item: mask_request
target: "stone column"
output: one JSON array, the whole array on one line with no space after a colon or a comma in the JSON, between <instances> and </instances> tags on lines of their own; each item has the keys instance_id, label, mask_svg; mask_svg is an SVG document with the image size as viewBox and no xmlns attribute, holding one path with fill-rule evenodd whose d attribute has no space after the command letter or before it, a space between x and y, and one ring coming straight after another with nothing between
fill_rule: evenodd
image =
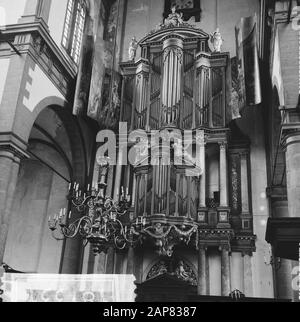
<instances>
[{"instance_id":1,"label":"stone column","mask_svg":"<svg viewBox=\"0 0 300 322\"><path fill-rule=\"evenodd\" d=\"M198 295L204 296L207 295L207 258L206 251L207 251L205 247L200 247L198 255Z\"/></svg>"},{"instance_id":2,"label":"stone column","mask_svg":"<svg viewBox=\"0 0 300 322\"><path fill-rule=\"evenodd\" d=\"M243 214L249 214L250 212L249 202L248 179L248 154L246 153L242 153L241 156L241 183L242 211Z\"/></svg>"},{"instance_id":3,"label":"stone column","mask_svg":"<svg viewBox=\"0 0 300 322\"><path fill-rule=\"evenodd\" d=\"M114 196L114 200L117 201L119 201L120 195L121 182L122 176L123 162L124 156L124 152L123 147L120 147L119 150L118 160L117 162L115 178Z\"/></svg>"},{"instance_id":4,"label":"stone column","mask_svg":"<svg viewBox=\"0 0 300 322\"><path fill-rule=\"evenodd\" d=\"M293 262L289 260L285 259L280 259L280 263L278 268L275 268L276 282L276 294L278 299L284 299L289 300L293 299L293 290L291 286L292 284L292 276Z\"/></svg>"},{"instance_id":5,"label":"stone column","mask_svg":"<svg viewBox=\"0 0 300 322\"><path fill-rule=\"evenodd\" d=\"M199 149L200 155L199 154L200 160L200 165L203 170L203 173L200 179L200 183L199 200L199 208L205 208L206 206L206 158L205 154L206 150L205 148L205 144L204 131L199 138L201 140Z\"/></svg>"},{"instance_id":6,"label":"stone column","mask_svg":"<svg viewBox=\"0 0 300 322\"><path fill-rule=\"evenodd\" d=\"M252 264L252 255L250 254L243 254L243 267L244 285L244 293L246 297L253 297L253 283Z\"/></svg>"},{"instance_id":7,"label":"stone column","mask_svg":"<svg viewBox=\"0 0 300 322\"><path fill-rule=\"evenodd\" d=\"M220 179L219 177L220 185L220 206L223 207L228 207L228 185L227 174L227 148L226 144L224 142L220 144L220 168L219 173Z\"/></svg>"},{"instance_id":8,"label":"stone column","mask_svg":"<svg viewBox=\"0 0 300 322\"><path fill-rule=\"evenodd\" d=\"M9 228L9 224L13 203L17 182L19 170L20 162L20 157L16 155L13 151L1 149L0 146L0 263L4 262L3 261L4 255L6 242Z\"/></svg>"},{"instance_id":9,"label":"stone column","mask_svg":"<svg viewBox=\"0 0 300 322\"><path fill-rule=\"evenodd\" d=\"M286 170L287 178L287 187L288 199L289 217L300 217L300 183L300 139L300 132L294 134L289 134L286 138L286 160L287 172Z\"/></svg>"},{"instance_id":10,"label":"stone column","mask_svg":"<svg viewBox=\"0 0 300 322\"><path fill-rule=\"evenodd\" d=\"M132 196L131 195L132 199L132 207L133 209L136 203L136 190L137 178L135 173L134 171L133 176L132 192L131 194Z\"/></svg>"},{"instance_id":11,"label":"stone column","mask_svg":"<svg viewBox=\"0 0 300 322\"><path fill-rule=\"evenodd\" d=\"M114 274L115 255L115 249L113 247L109 247L106 257L106 274Z\"/></svg>"},{"instance_id":12,"label":"stone column","mask_svg":"<svg viewBox=\"0 0 300 322\"><path fill-rule=\"evenodd\" d=\"M225 247L221 247L220 252L221 250L221 276L222 274L221 280L221 284L222 296L227 297L228 297L231 291L230 280L230 265L229 252L227 248Z\"/></svg>"},{"instance_id":13,"label":"stone column","mask_svg":"<svg viewBox=\"0 0 300 322\"><path fill-rule=\"evenodd\" d=\"M127 265L126 274L131 274L129 275L134 274L134 258L135 256L133 247L130 246L128 250L127 261Z\"/></svg>"},{"instance_id":14,"label":"stone column","mask_svg":"<svg viewBox=\"0 0 300 322\"><path fill-rule=\"evenodd\" d=\"M143 249L139 249L137 247L134 251L134 273L136 280L137 283L142 283L143 281L143 269L144 253Z\"/></svg>"},{"instance_id":15,"label":"stone column","mask_svg":"<svg viewBox=\"0 0 300 322\"><path fill-rule=\"evenodd\" d=\"M239 252L232 252L230 258L231 268L230 266L231 272L230 270L231 280L231 291L238 290L243 293L244 293L244 283L245 285L244 276L244 261L241 253Z\"/></svg>"},{"instance_id":16,"label":"stone column","mask_svg":"<svg viewBox=\"0 0 300 322\"><path fill-rule=\"evenodd\" d=\"M96 261L95 265L94 274L105 274L106 272L106 254L102 253L96 257ZM95 257L93 253L92 256L94 256Z\"/></svg>"},{"instance_id":17,"label":"stone column","mask_svg":"<svg viewBox=\"0 0 300 322\"><path fill-rule=\"evenodd\" d=\"M123 266L124 258L125 257L123 252L116 252L115 261L116 262L115 265L115 274L124 274Z\"/></svg>"}]
</instances>

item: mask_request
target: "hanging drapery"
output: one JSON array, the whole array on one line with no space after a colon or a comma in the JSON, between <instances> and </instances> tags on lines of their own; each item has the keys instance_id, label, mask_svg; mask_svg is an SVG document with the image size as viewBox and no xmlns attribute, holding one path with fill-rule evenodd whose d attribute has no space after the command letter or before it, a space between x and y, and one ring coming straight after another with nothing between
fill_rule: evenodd
<instances>
[{"instance_id":1,"label":"hanging drapery","mask_svg":"<svg viewBox=\"0 0 300 322\"><path fill-rule=\"evenodd\" d=\"M119 77L114 70L114 58L116 54L116 42L119 11L119 1L114 1L102 0L100 6L98 20L93 22L97 24L92 32L91 23L88 23L89 27L83 40L82 52L78 75L74 105L74 115L80 115L85 114L89 117L95 120L100 124L105 124L107 128L114 128L116 120L118 117L120 106L120 81ZM96 37L93 36L96 31Z\"/></svg>"},{"instance_id":2,"label":"hanging drapery","mask_svg":"<svg viewBox=\"0 0 300 322\"><path fill-rule=\"evenodd\" d=\"M95 44L93 64L93 70L92 74L90 91L88 109L87 115L95 120L99 121L99 115L102 104L103 81L105 77L105 42L103 36L105 27L106 9L104 5L103 1L101 1L100 14L99 14L97 30Z\"/></svg>"},{"instance_id":3,"label":"hanging drapery","mask_svg":"<svg viewBox=\"0 0 300 322\"><path fill-rule=\"evenodd\" d=\"M86 115L88 106L89 95L91 80L92 70L92 66L91 62L93 61L94 45L93 33L92 28L92 21L89 16L87 19L82 45L81 58L79 63L78 72L73 112L74 115Z\"/></svg>"},{"instance_id":4,"label":"hanging drapery","mask_svg":"<svg viewBox=\"0 0 300 322\"><path fill-rule=\"evenodd\" d=\"M256 15L251 17L242 18L240 24L236 27L237 53L238 60L237 63L238 90L241 108L260 104L262 100L261 95L260 75L258 50L257 39L257 19Z\"/></svg>"}]
</instances>

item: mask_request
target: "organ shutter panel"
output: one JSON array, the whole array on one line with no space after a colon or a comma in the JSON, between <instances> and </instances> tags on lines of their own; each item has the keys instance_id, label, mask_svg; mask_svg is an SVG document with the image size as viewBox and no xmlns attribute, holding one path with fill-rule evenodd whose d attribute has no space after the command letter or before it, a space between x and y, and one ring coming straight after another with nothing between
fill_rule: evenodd
<instances>
[{"instance_id":1,"label":"organ shutter panel","mask_svg":"<svg viewBox=\"0 0 300 322\"><path fill-rule=\"evenodd\" d=\"M211 70L212 86L212 117L213 127L221 127L223 126L224 116L224 99L223 74L223 70L220 68L214 68Z\"/></svg>"},{"instance_id":2,"label":"organ shutter panel","mask_svg":"<svg viewBox=\"0 0 300 322\"><path fill-rule=\"evenodd\" d=\"M151 68L150 83L151 81L150 87L151 85L150 98L150 128L153 130L158 129L160 125L161 101L161 84L163 57L162 53L158 53L160 54L153 54L152 59Z\"/></svg>"},{"instance_id":3,"label":"organ shutter panel","mask_svg":"<svg viewBox=\"0 0 300 322\"><path fill-rule=\"evenodd\" d=\"M194 102L193 98L194 94L194 78L195 74L194 65L194 56L192 53L186 52L184 54L184 77L183 100L183 108L181 112L182 118L182 128L187 129L191 129L193 126L193 116Z\"/></svg>"}]
</instances>

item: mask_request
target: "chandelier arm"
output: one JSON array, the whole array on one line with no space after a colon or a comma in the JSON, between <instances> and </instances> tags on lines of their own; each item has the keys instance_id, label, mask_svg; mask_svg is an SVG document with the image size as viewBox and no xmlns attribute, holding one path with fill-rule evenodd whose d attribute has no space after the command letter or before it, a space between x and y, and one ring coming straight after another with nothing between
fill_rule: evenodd
<instances>
[{"instance_id":1,"label":"chandelier arm","mask_svg":"<svg viewBox=\"0 0 300 322\"><path fill-rule=\"evenodd\" d=\"M120 228L121 234L124 234L124 230L123 225L120 220L116 219L114 222L119 224L121 229ZM112 223L109 224L113 227L114 232L112 233L114 234L118 231L114 228Z\"/></svg>"},{"instance_id":2,"label":"chandelier arm","mask_svg":"<svg viewBox=\"0 0 300 322\"><path fill-rule=\"evenodd\" d=\"M135 230L133 231L132 232L131 236L137 236L137 239L135 240L131 240L127 238L126 234L124 234L124 238L127 244L128 243L134 244L136 243L140 240L141 236L141 234L136 232Z\"/></svg>"},{"instance_id":3,"label":"chandelier arm","mask_svg":"<svg viewBox=\"0 0 300 322\"><path fill-rule=\"evenodd\" d=\"M125 242L124 242L122 247L118 246L118 243L117 242L119 237L116 236L114 240L114 243L118 250L124 250L126 246L126 242ZM126 241L126 239L124 240Z\"/></svg>"},{"instance_id":4,"label":"chandelier arm","mask_svg":"<svg viewBox=\"0 0 300 322\"><path fill-rule=\"evenodd\" d=\"M65 239L65 237L61 237L60 239L60 237L56 237L55 235L55 231L51 231L53 232L51 233L53 238L57 241L64 241Z\"/></svg>"},{"instance_id":5,"label":"chandelier arm","mask_svg":"<svg viewBox=\"0 0 300 322\"><path fill-rule=\"evenodd\" d=\"M91 196L89 196L87 197L83 200L81 204L77 204L73 201L75 200L72 200L72 204L77 208L85 206L90 199L93 199L94 201L95 197Z\"/></svg>"},{"instance_id":6,"label":"chandelier arm","mask_svg":"<svg viewBox=\"0 0 300 322\"><path fill-rule=\"evenodd\" d=\"M65 237L70 238L74 238L78 233L80 229L80 227L83 221L86 221L86 223L91 225L91 222L89 217L85 216L80 219L77 220L68 227L64 227L63 230L64 230L63 233ZM72 232L73 230L73 234Z\"/></svg>"}]
</instances>

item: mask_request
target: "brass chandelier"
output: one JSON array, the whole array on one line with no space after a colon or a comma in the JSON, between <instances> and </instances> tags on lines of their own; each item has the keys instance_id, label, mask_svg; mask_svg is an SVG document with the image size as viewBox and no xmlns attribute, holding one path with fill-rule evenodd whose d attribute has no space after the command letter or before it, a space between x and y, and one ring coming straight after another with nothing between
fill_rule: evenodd
<instances>
[{"instance_id":1,"label":"brass chandelier","mask_svg":"<svg viewBox=\"0 0 300 322\"><path fill-rule=\"evenodd\" d=\"M121 250L131 247L133 248L145 241L150 241L157 250L159 255L164 256L171 257L175 246L181 243L189 244L194 234L197 247L198 226L192 222L187 222L179 224L169 222L161 214L156 218L149 218L145 216L139 217L134 217L131 205L131 199L128 189L121 188L121 195L118 201L114 200L110 197L105 195L105 190L107 185L103 175L101 181L92 185L88 185L87 190L83 191L78 183L69 184L69 192L67 198L70 201L71 209L67 215L67 209L61 209L59 213L49 218L49 227L53 237L58 241L80 237L84 240L84 246L90 245L95 256L102 252L106 252L109 247ZM100 166L101 173L105 172L109 166L109 161ZM71 223L72 218L76 219Z\"/></svg>"},{"instance_id":2,"label":"brass chandelier","mask_svg":"<svg viewBox=\"0 0 300 322\"><path fill-rule=\"evenodd\" d=\"M126 195L122 187L122 194L118 202L114 201L111 197L105 197L104 192L106 185L105 183L98 183L90 187L84 193L80 188L79 184L75 183L70 185L68 198L71 202L72 207L74 211L70 210L68 217L66 209L61 209L60 213L53 218L49 218L49 227L52 232L53 237L57 240L62 240L66 238L74 238L79 235L85 240L85 246L90 242L95 255L104 251L110 244L118 249L122 250L128 245L133 246L139 241L139 234L135 233L135 229L129 229L125 222L125 217L130 207L130 201L131 197L127 194ZM69 224L72 217L78 215L81 217ZM140 223L136 223L136 228L140 227ZM57 236L58 231L61 236Z\"/></svg>"}]
</instances>

